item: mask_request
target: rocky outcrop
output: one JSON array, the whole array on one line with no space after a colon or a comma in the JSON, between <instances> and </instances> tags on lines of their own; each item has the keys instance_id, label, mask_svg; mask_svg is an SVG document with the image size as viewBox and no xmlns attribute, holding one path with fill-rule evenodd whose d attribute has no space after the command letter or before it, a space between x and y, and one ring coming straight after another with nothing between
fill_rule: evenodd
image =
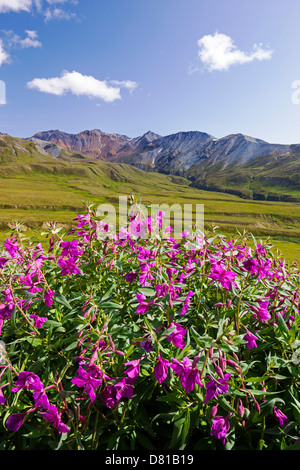
<instances>
[{"instance_id":1,"label":"rocky outcrop","mask_svg":"<svg viewBox=\"0 0 300 470\"><path fill-rule=\"evenodd\" d=\"M262 140L240 134L232 134L221 138L217 138L207 133L196 131L180 132L166 136L161 136L150 131L139 137L133 138L123 135L106 133L95 129L81 132L77 134L70 134L56 130L36 133L33 137L56 144L67 149L82 153L96 159L108 160L114 162L130 164L139 168L165 173L190 177L195 171L198 173L217 166L219 170L224 169L230 165L238 166L243 165L252 159L263 155L276 154L289 154L291 145L271 144Z\"/></svg>"}]
</instances>

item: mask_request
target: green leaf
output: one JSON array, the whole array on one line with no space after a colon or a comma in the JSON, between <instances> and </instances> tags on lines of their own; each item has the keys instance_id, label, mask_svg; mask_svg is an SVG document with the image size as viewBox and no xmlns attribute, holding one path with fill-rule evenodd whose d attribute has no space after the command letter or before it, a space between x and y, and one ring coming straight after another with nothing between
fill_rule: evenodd
<instances>
[{"instance_id":1,"label":"green leaf","mask_svg":"<svg viewBox=\"0 0 300 470\"><path fill-rule=\"evenodd\" d=\"M290 336L290 333L285 321L284 320L281 314L279 314L278 317L278 326L283 335L287 338L291 337Z\"/></svg>"},{"instance_id":2,"label":"green leaf","mask_svg":"<svg viewBox=\"0 0 300 470\"><path fill-rule=\"evenodd\" d=\"M74 341L76 342L72 342L71 344L64 348L64 351L68 351L72 350L76 348L78 344L78 341Z\"/></svg>"},{"instance_id":3,"label":"green leaf","mask_svg":"<svg viewBox=\"0 0 300 470\"><path fill-rule=\"evenodd\" d=\"M27 337L25 338L28 343L35 347L39 346L43 344L43 341L41 339L32 337Z\"/></svg>"},{"instance_id":4,"label":"green leaf","mask_svg":"<svg viewBox=\"0 0 300 470\"><path fill-rule=\"evenodd\" d=\"M104 302L100 302L99 306L103 309L109 308L109 309L113 308L114 309L122 309L123 307L123 305L117 303L112 301L106 301Z\"/></svg>"},{"instance_id":5,"label":"green leaf","mask_svg":"<svg viewBox=\"0 0 300 470\"><path fill-rule=\"evenodd\" d=\"M185 417L178 417L174 422L172 437L171 441L170 446L171 449L175 447L178 443L182 436L184 424L185 424Z\"/></svg>"},{"instance_id":6,"label":"green leaf","mask_svg":"<svg viewBox=\"0 0 300 470\"><path fill-rule=\"evenodd\" d=\"M72 308L71 306L63 294L59 293L57 293L53 296L53 300L60 304L65 306L66 307L71 310Z\"/></svg>"}]
</instances>

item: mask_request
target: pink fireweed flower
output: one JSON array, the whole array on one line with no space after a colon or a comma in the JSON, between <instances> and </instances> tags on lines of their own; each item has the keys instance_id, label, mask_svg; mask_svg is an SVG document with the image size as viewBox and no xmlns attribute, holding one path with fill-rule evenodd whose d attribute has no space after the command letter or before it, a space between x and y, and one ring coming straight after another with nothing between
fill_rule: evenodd
<instances>
[{"instance_id":1,"label":"pink fireweed flower","mask_svg":"<svg viewBox=\"0 0 300 470\"><path fill-rule=\"evenodd\" d=\"M6 426L9 431L13 431L14 432L18 431L24 422L27 413L16 413L9 416L6 422Z\"/></svg>"},{"instance_id":2,"label":"pink fireweed flower","mask_svg":"<svg viewBox=\"0 0 300 470\"><path fill-rule=\"evenodd\" d=\"M199 372L200 372L197 368L193 368L192 364L188 357L185 357L181 363L173 357L173 362L170 367L172 368L176 376L178 376L182 385L187 393L193 390L196 383L200 386L204 386L203 385L200 380L199 376Z\"/></svg>"},{"instance_id":3,"label":"pink fireweed flower","mask_svg":"<svg viewBox=\"0 0 300 470\"><path fill-rule=\"evenodd\" d=\"M155 290L157 298L164 297L168 294L169 288L168 284L166 283L162 283L164 284L156 284L155 286Z\"/></svg>"},{"instance_id":4,"label":"pink fireweed flower","mask_svg":"<svg viewBox=\"0 0 300 470\"><path fill-rule=\"evenodd\" d=\"M245 267L246 271L248 271L251 276L256 274L258 271L259 267L259 263L257 259L255 258L250 258L243 262L244 269Z\"/></svg>"},{"instance_id":5,"label":"pink fireweed flower","mask_svg":"<svg viewBox=\"0 0 300 470\"><path fill-rule=\"evenodd\" d=\"M126 366L130 366L124 371L124 374L127 374L128 378L129 379L127 383L133 384L135 382L139 375L140 371L140 362L141 358L136 360L134 360L123 364Z\"/></svg>"},{"instance_id":6,"label":"pink fireweed flower","mask_svg":"<svg viewBox=\"0 0 300 470\"><path fill-rule=\"evenodd\" d=\"M61 242L62 251L60 256L77 259L80 255L84 253L84 250L79 251L78 248L78 240L74 240L66 242Z\"/></svg>"},{"instance_id":7,"label":"pink fireweed flower","mask_svg":"<svg viewBox=\"0 0 300 470\"><path fill-rule=\"evenodd\" d=\"M53 301L53 297L55 293L55 291L51 290L49 290L45 293L44 298L45 304L50 308L52 305Z\"/></svg>"},{"instance_id":8,"label":"pink fireweed flower","mask_svg":"<svg viewBox=\"0 0 300 470\"><path fill-rule=\"evenodd\" d=\"M19 279L21 283L25 285L28 291L29 292L33 294L42 292L43 289L37 286L37 282L34 281L31 274L26 274L28 275L22 276L21 275Z\"/></svg>"},{"instance_id":9,"label":"pink fireweed flower","mask_svg":"<svg viewBox=\"0 0 300 470\"><path fill-rule=\"evenodd\" d=\"M130 283L134 282L138 275L138 274L134 272L130 272L125 274L126 280L129 284Z\"/></svg>"},{"instance_id":10,"label":"pink fireweed flower","mask_svg":"<svg viewBox=\"0 0 300 470\"><path fill-rule=\"evenodd\" d=\"M225 373L224 378L220 378L217 380L213 379L208 382L205 386L206 390L206 396L204 402L204 403L220 394L224 393L228 393L229 387L228 383L226 382L230 379L231 375L232 374L226 374Z\"/></svg>"},{"instance_id":11,"label":"pink fireweed flower","mask_svg":"<svg viewBox=\"0 0 300 470\"><path fill-rule=\"evenodd\" d=\"M80 388L83 388L83 392L89 395L91 402L95 401L96 397L95 390L102 385L102 376L101 372L96 365L92 365L86 370L81 366L79 366L78 372L77 376L71 379L71 382L76 385Z\"/></svg>"},{"instance_id":12,"label":"pink fireweed flower","mask_svg":"<svg viewBox=\"0 0 300 470\"><path fill-rule=\"evenodd\" d=\"M108 408L112 409L118 402L119 401L116 396L117 391L114 385L107 385L103 390L101 393L101 396L103 401L107 408Z\"/></svg>"},{"instance_id":13,"label":"pink fireweed flower","mask_svg":"<svg viewBox=\"0 0 300 470\"><path fill-rule=\"evenodd\" d=\"M77 266L75 262L76 260L73 258L64 259L60 258L58 261L59 266L62 268L61 271L61 275L63 276L67 275L69 276L72 274L79 274L81 273Z\"/></svg>"},{"instance_id":14,"label":"pink fireweed flower","mask_svg":"<svg viewBox=\"0 0 300 470\"><path fill-rule=\"evenodd\" d=\"M155 220L157 226L159 230L162 228L162 220L165 214L163 211L158 211L156 215Z\"/></svg>"},{"instance_id":15,"label":"pink fireweed flower","mask_svg":"<svg viewBox=\"0 0 300 470\"><path fill-rule=\"evenodd\" d=\"M7 252L10 254L11 258L16 258L20 256L19 251L19 247L17 243L12 239L7 238L6 242L3 243L3 245Z\"/></svg>"},{"instance_id":16,"label":"pink fireweed flower","mask_svg":"<svg viewBox=\"0 0 300 470\"><path fill-rule=\"evenodd\" d=\"M151 273L151 268L155 266L156 263L154 262L150 263L141 263L140 266L141 273L139 277L139 281L142 285L143 286L150 286L151 284L149 281L154 279L154 277Z\"/></svg>"},{"instance_id":17,"label":"pink fireweed flower","mask_svg":"<svg viewBox=\"0 0 300 470\"><path fill-rule=\"evenodd\" d=\"M106 406L111 409L119 402L121 398L133 398L133 388L131 384L129 379L124 377L122 380L113 385L107 385L104 389L101 394L102 395L102 399Z\"/></svg>"},{"instance_id":18,"label":"pink fireweed flower","mask_svg":"<svg viewBox=\"0 0 300 470\"><path fill-rule=\"evenodd\" d=\"M247 342L246 345L246 347L250 350L257 347L256 340L258 339L254 334L249 331L248 330L243 339Z\"/></svg>"},{"instance_id":19,"label":"pink fireweed flower","mask_svg":"<svg viewBox=\"0 0 300 470\"><path fill-rule=\"evenodd\" d=\"M166 273L168 276L169 281L172 281L173 278L175 278L178 272L178 269L169 267L167 267L166 272Z\"/></svg>"},{"instance_id":20,"label":"pink fireweed flower","mask_svg":"<svg viewBox=\"0 0 300 470\"><path fill-rule=\"evenodd\" d=\"M212 280L211 282L215 281L214 280L219 282L224 288L228 290L232 290L233 287L237 287L236 283L234 281L237 275L237 274L231 271L228 271L218 264L213 264L212 267L211 273L209 276Z\"/></svg>"},{"instance_id":21,"label":"pink fireweed flower","mask_svg":"<svg viewBox=\"0 0 300 470\"><path fill-rule=\"evenodd\" d=\"M19 374L19 375L15 384L11 391L13 392L17 392L22 389L30 390L36 392L43 390L43 385L39 377L35 374L30 372L24 371Z\"/></svg>"},{"instance_id":22,"label":"pink fireweed flower","mask_svg":"<svg viewBox=\"0 0 300 470\"><path fill-rule=\"evenodd\" d=\"M0 269L2 269L7 263L9 261L8 258L2 257L0 257Z\"/></svg>"},{"instance_id":23,"label":"pink fireweed flower","mask_svg":"<svg viewBox=\"0 0 300 470\"><path fill-rule=\"evenodd\" d=\"M146 299L146 296L142 293L137 293L136 296L139 303L139 305L137 308L136 313L139 314L145 314L148 310L152 304L154 304L156 299L153 299L148 302L144 299Z\"/></svg>"},{"instance_id":24,"label":"pink fireweed flower","mask_svg":"<svg viewBox=\"0 0 300 470\"><path fill-rule=\"evenodd\" d=\"M45 409L49 409L50 405L50 403L47 396L45 391L43 390L33 391L33 397L35 401L35 405L36 407L40 407Z\"/></svg>"},{"instance_id":25,"label":"pink fireweed flower","mask_svg":"<svg viewBox=\"0 0 300 470\"><path fill-rule=\"evenodd\" d=\"M170 367L169 361L165 360L160 356L158 357L158 361L156 364L154 368L154 375L157 382L161 383L167 378L168 370L169 365Z\"/></svg>"},{"instance_id":26,"label":"pink fireweed flower","mask_svg":"<svg viewBox=\"0 0 300 470\"><path fill-rule=\"evenodd\" d=\"M146 341L141 341L140 344L141 348L145 350L148 353L152 351L153 349L152 343L151 340L144 340Z\"/></svg>"},{"instance_id":27,"label":"pink fireweed flower","mask_svg":"<svg viewBox=\"0 0 300 470\"><path fill-rule=\"evenodd\" d=\"M175 346L181 348L179 349L183 349L185 345L183 338L187 331L187 329L185 329L178 323L171 323L164 336L166 336L166 339L170 342ZM169 334L168 335L168 330L173 327L175 327L175 330Z\"/></svg>"},{"instance_id":28,"label":"pink fireweed flower","mask_svg":"<svg viewBox=\"0 0 300 470\"><path fill-rule=\"evenodd\" d=\"M184 302L183 307L180 314L183 315L186 313L190 305L190 299L194 294L194 292L190 290L189 290L187 294L187 296Z\"/></svg>"},{"instance_id":29,"label":"pink fireweed flower","mask_svg":"<svg viewBox=\"0 0 300 470\"><path fill-rule=\"evenodd\" d=\"M47 317L39 317L38 315L32 314L28 316L34 320L34 326L37 328L41 328L46 321L47 321Z\"/></svg>"},{"instance_id":30,"label":"pink fireweed flower","mask_svg":"<svg viewBox=\"0 0 300 470\"><path fill-rule=\"evenodd\" d=\"M268 310L269 300L264 301L260 302L259 303L259 308L256 308L255 311L257 317L261 322L266 323L271 317L271 316Z\"/></svg>"},{"instance_id":31,"label":"pink fireweed flower","mask_svg":"<svg viewBox=\"0 0 300 470\"><path fill-rule=\"evenodd\" d=\"M70 431L70 429L62 422L61 417L61 413L59 413L57 408L53 405L50 405L49 409L45 412L43 412L39 413L43 416L44 421L47 422L57 429L59 433L65 433Z\"/></svg>"},{"instance_id":32,"label":"pink fireweed flower","mask_svg":"<svg viewBox=\"0 0 300 470\"><path fill-rule=\"evenodd\" d=\"M83 215L77 215L74 220L78 220L77 227L80 228L86 225L87 225L91 224L92 220L90 215L91 214L87 213Z\"/></svg>"},{"instance_id":33,"label":"pink fireweed flower","mask_svg":"<svg viewBox=\"0 0 300 470\"><path fill-rule=\"evenodd\" d=\"M228 430L230 429L230 425L228 417L218 416L214 416L213 419L212 423L211 436L212 436L218 439L221 439L223 446L225 442Z\"/></svg>"},{"instance_id":34,"label":"pink fireweed flower","mask_svg":"<svg viewBox=\"0 0 300 470\"><path fill-rule=\"evenodd\" d=\"M287 416L279 409L275 406L273 408L273 415L275 419L279 424L281 426L285 425L288 421L289 421Z\"/></svg>"},{"instance_id":35,"label":"pink fireweed flower","mask_svg":"<svg viewBox=\"0 0 300 470\"><path fill-rule=\"evenodd\" d=\"M5 405L6 401L6 400L3 394L2 387L0 389L0 403L1 405Z\"/></svg>"},{"instance_id":36,"label":"pink fireweed flower","mask_svg":"<svg viewBox=\"0 0 300 470\"><path fill-rule=\"evenodd\" d=\"M122 397L131 398L133 397L133 389L132 385L128 382L128 378L123 377L122 380L115 384L116 392L116 396L117 400L120 400Z\"/></svg>"}]
</instances>

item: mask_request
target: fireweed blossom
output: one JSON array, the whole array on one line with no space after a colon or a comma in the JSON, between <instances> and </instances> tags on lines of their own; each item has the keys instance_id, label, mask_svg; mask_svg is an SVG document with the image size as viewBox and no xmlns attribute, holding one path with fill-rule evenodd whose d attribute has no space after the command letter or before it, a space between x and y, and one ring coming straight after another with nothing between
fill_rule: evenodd
<instances>
[{"instance_id":1,"label":"fireweed blossom","mask_svg":"<svg viewBox=\"0 0 300 470\"><path fill-rule=\"evenodd\" d=\"M102 385L102 376L101 371L96 367L98 366L93 365L86 370L81 366L79 366L78 372L77 376L71 379L71 382L76 385L80 388L83 388L83 392L89 395L91 402L95 401L96 397L95 390Z\"/></svg>"},{"instance_id":2,"label":"fireweed blossom","mask_svg":"<svg viewBox=\"0 0 300 470\"><path fill-rule=\"evenodd\" d=\"M23 389L30 390L34 392L38 392L44 389L43 384L40 379L36 374L29 372L24 371L19 374L14 386L11 391L14 392L18 392L18 391Z\"/></svg>"},{"instance_id":3,"label":"fireweed blossom","mask_svg":"<svg viewBox=\"0 0 300 470\"><path fill-rule=\"evenodd\" d=\"M20 257L19 248L18 243L13 240L15 239L11 239L7 238L6 242L3 243L3 246L10 255L12 259L13 258Z\"/></svg>"},{"instance_id":4,"label":"fireweed blossom","mask_svg":"<svg viewBox=\"0 0 300 470\"><path fill-rule=\"evenodd\" d=\"M51 290L51 289L47 291L44 296L44 301L46 305L50 308L52 305L53 301L53 297L55 293L56 292L55 291Z\"/></svg>"},{"instance_id":5,"label":"fireweed blossom","mask_svg":"<svg viewBox=\"0 0 300 470\"><path fill-rule=\"evenodd\" d=\"M6 426L9 431L13 431L14 432L18 431L24 422L24 421L26 417L27 413L16 413L9 416L6 422Z\"/></svg>"},{"instance_id":6,"label":"fireweed blossom","mask_svg":"<svg viewBox=\"0 0 300 470\"><path fill-rule=\"evenodd\" d=\"M162 383L167 377L168 372L168 368L170 365L169 361L168 361L160 356L158 357L158 361L156 364L154 368L154 376L158 383Z\"/></svg>"},{"instance_id":7,"label":"fireweed blossom","mask_svg":"<svg viewBox=\"0 0 300 470\"><path fill-rule=\"evenodd\" d=\"M41 328L46 321L47 321L47 317L39 317L38 315L32 314L28 316L34 320L34 326L37 328Z\"/></svg>"},{"instance_id":8,"label":"fireweed blossom","mask_svg":"<svg viewBox=\"0 0 300 470\"><path fill-rule=\"evenodd\" d=\"M155 266L156 263L154 262L150 263L141 263L140 265L140 269L141 273L139 277L139 281L142 285L143 286L149 286L152 284L148 281L150 281L154 279L154 277L151 273L151 268Z\"/></svg>"},{"instance_id":9,"label":"fireweed blossom","mask_svg":"<svg viewBox=\"0 0 300 470\"><path fill-rule=\"evenodd\" d=\"M183 349L185 345L183 338L187 331L187 329L185 329L178 323L171 323L164 336L166 336L166 339L170 342L175 346L181 349ZM167 333L169 329L173 327L175 327L175 330L169 334Z\"/></svg>"},{"instance_id":10,"label":"fireweed blossom","mask_svg":"<svg viewBox=\"0 0 300 470\"><path fill-rule=\"evenodd\" d=\"M180 315L184 315L187 311L190 305L190 300L194 293L193 291L189 290L187 294L187 296L184 302Z\"/></svg>"},{"instance_id":11,"label":"fireweed blossom","mask_svg":"<svg viewBox=\"0 0 300 470\"><path fill-rule=\"evenodd\" d=\"M219 416L214 416L212 422L211 436L221 440L223 445L225 444L227 433L230 428L230 425L228 415L227 417Z\"/></svg>"},{"instance_id":12,"label":"fireweed blossom","mask_svg":"<svg viewBox=\"0 0 300 470\"><path fill-rule=\"evenodd\" d=\"M229 384L226 382L230 379L231 375L232 374L226 374L225 373L224 378L213 379L208 382L205 386L206 390L206 396L204 402L205 403L218 395L224 393L228 393L229 388Z\"/></svg>"},{"instance_id":13,"label":"fireweed blossom","mask_svg":"<svg viewBox=\"0 0 300 470\"><path fill-rule=\"evenodd\" d=\"M256 340L258 339L254 334L249 331L247 331L247 332L243 338L246 342L246 347L250 350L257 347Z\"/></svg>"},{"instance_id":14,"label":"fireweed blossom","mask_svg":"<svg viewBox=\"0 0 300 470\"><path fill-rule=\"evenodd\" d=\"M70 431L70 427L69 429L62 421L61 416L62 413L59 413L58 409L53 405L50 405L49 409L45 412L40 412L45 422L49 423L50 424L59 431L57 432L60 433L66 433Z\"/></svg>"},{"instance_id":15,"label":"fireweed blossom","mask_svg":"<svg viewBox=\"0 0 300 470\"><path fill-rule=\"evenodd\" d=\"M174 372L176 376L178 376L182 385L187 393L192 392L196 383L200 386L204 386L203 385L200 380L199 375L200 371L196 368L193 368L192 364L188 357L184 357L184 358L181 364L177 359L173 358L173 362L170 366Z\"/></svg>"},{"instance_id":16,"label":"fireweed blossom","mask_svg":"<svg viewBox=\"0 0 300 470\"><path fill-rule=\"evenodd\" d=\"M66 242L61 242L61 247L62 249L61 256L71 258L77 259L80 255L84 253L84 250L79 251L78 248L78 240L74 240Z\"/></svg>"},{"instance_id":17,"label":"fireweed blossom","mask_svg":"<svg viewBox=\"0 0 300 470\"><path fill-rule=\"evenodd\" d=\"M237 275L237 274L232 271L228 271L222 267L222 265L217 264L213 264L212 267L211 274L208 276L213 280L210 282L217 281L227 290L231 291L233 287L237 288L237 284L234 281Z\"/></svg>"},{"instance_id":18,"label":"fireweed blossom","mask_svg":"<svg viewBox=\"0 0 300 470\"><path fill-rule=\"evenodd\" d=\"M266 323L271 317L271 316L268 310L269 300L264 301L260 302L259 303L259 307L254 310L255 311L255 315L261 322Z\"/></svg>"},{"instance_id":19,"label":"fireweed blossom","mask_svg":"<svg viewBox=\"0 0 300 470\"><path fill-rule=\"evenodd\" d=\"M156 215L155 220L157 226L160 231L162 227L162 220L165 214L163 211L158 211Z\"/></svg>"},{"instance_id":20,"label":"fireweed blossom","mask_svg":"<svg viewBox=\"0 0 300 470\"><path fill-rule=\"evenodd\" d=\"M124 371L124 374L127 374L128 378L128 382L126 383L134 384L134 383L138 377L140 372L140 363L141 357L140 359L131 361L123 364L126 366L130 366Z\"/></svg>"},{"instance_id":21,"label":"fireweed blossom","mask_svg":"<svg viewBox=\"0 0 300 470\"><path fill-rule=\"evenodd\" d=\"M288 421L289 421L287 416L279 409L275 406L273 408L273 415L275 419L279 424L281 426L285 425Z\"/></svg>"},{"instance_id":22,"label":"fireweed blossom","mask_svg":"<svg viewBox=\"0 0 300 470\"><path fill-rule=\"evenodd\" d=\"M33 397L35 402L35 406L38 407L44 408L45 409L49 409L50 407L50 403L47 396L45 391L42 389L43 390L34 391L33 393Z\"/></svg>"},{"instance_id":23,"label":"fireweed blossom","mask_svg":"<svg viewBox=\"0 0 300 470\"><path fill-rule=\"evenodd\" d=\"M101 395L103 401L107 408L113 409L117 403L123 398L133 398L133 389L130 379L124 377L124 378L115 384L108 385L102 390Z\"/></svg>"},{"instance_id":24,"label":"fireweed blossom","mask_svg":"<svg viewBox=\"0 0 300 470\"><path fill-rule=\"evenodd\" d=\"M4 267L7 263L9 261L8 258L2 257L0 257L0 269L4 268Z\"/></svg>"},{"instance_id":25,"label":"fireweed blossom","mask_svg":"<svg viewBox=\"0 0 300 470\"><path fill-rule=\"evenodd\" d=\"M79 274L81 273L76 264L76 259L71 257L72 258L64 259L60 258L58 261L58 264L61 268L61 275L64 276L69 276L72 274Z\"/></svg>"},{"instance_id":26,"label":"fireweed blossom","mask_svg":"<svg viewBox=\"0 0 300 470\"><path fill-rule=\"evenodd\" d=\"M136 297L139 303L139 304L136 311L137 314L145 314L148 310L152 304L154 304L156 299L153 299L148 302L146 301L146 297L143 293L139 293L135 295L137 296Z\"/></svg>"},{"instance_id":27,"label":"fireweed blossom","mask_svg":"<svg viewBox=\"0 0 300 470\"><path fill-rule=\"evenodd\" d=\"M131 283L135 281L135 280L138 276L138 274L134 272L130 272L125 274L126 280L129 283Z\"/></svg>"}]
</instances>

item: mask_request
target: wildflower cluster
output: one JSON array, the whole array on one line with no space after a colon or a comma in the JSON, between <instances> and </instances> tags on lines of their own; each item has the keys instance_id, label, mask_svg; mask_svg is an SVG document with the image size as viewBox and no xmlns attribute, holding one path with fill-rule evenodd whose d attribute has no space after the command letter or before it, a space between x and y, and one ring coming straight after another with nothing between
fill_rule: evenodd
<instances>
[{"instance_id":1,"label":"wildflower cluster","mask_svg":"<svg viewBox=\"0 0 300 470\"><path fill-rule=\"evenodd\" d=\"M300 293L298 266L289 266L278 256L273 254L268 244L260 244L252 237L245 235L228 240L216 233L182 233L179 240L173 238L171 227L165 233L162 227L163 213L159 213L155 220L141 220L138 210L128 225L116 234L96 217L93 206L89 206L85 214L76 216L74 228L63 236L53 224L49 224L47 248L26 240L18 228L4 243L0 258L0 420L1 449L195 449L266 449L299 447L300 404L297 347L300 342L299 323ZM151 238L140 237L141 231L149 230Z\"/></svg>"}]
</instances>

